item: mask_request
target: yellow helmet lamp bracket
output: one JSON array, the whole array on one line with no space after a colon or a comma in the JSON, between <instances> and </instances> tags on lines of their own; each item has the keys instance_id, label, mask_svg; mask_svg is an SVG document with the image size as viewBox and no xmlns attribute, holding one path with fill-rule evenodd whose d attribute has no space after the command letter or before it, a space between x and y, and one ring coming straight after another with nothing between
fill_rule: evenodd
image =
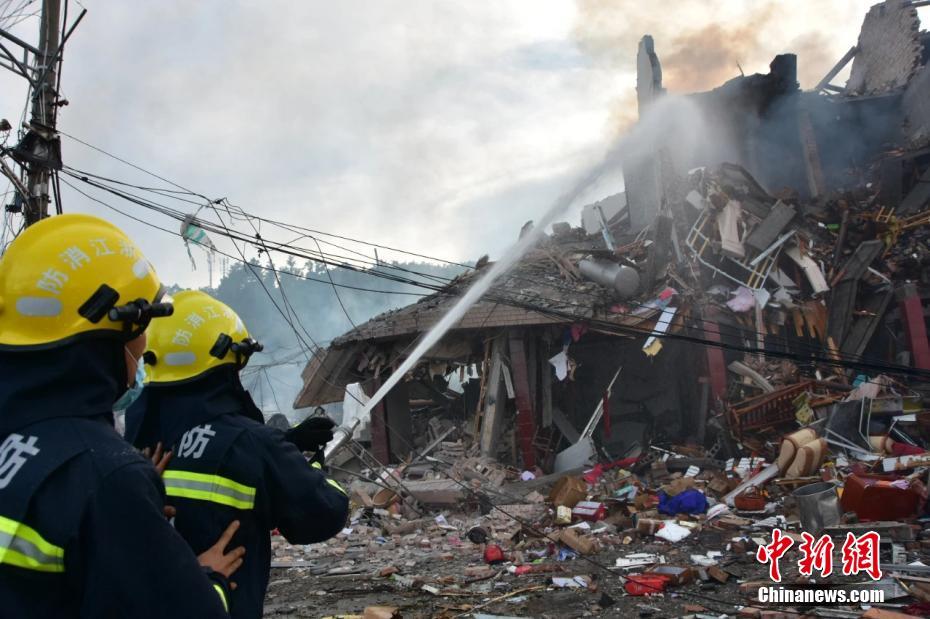
<instances>
[{"instance_id":1,"label":"yellow helmet lamp bracket","mask_svg":"<svg viewBox=\"0 0 930 619\"><path fill-rule=\"evenodd\" d=\"M263 351L263 345L259 342L249 337L245 338L239 342L234 342L231 336L221 332L209 353L210 355L221 360L231 351L235 354L235 365L238 370L244 368L250 358L254 353ZM151 350L147 350L143 355L143 359L146 364L152 366L156 365L158 361L156 353Z\"/></svg>"},{"instance_id":2,"label":"yellow helmet lamp bracket","mask_svg":"<svg viewBox=\"0 0 930 619\"><path fill-rule=\"evenodd\" d=\"M159 288L154 301L150 303L145 298L140 298L123 305L115 305L119 299L119 293L114 289L106 284L102 284L78 310L78 313L92 323L97 324L105 317L114 322L122 322L124 326L123 332L127 341L134 339L144 332L153 318L173 315L173 305L169 302L161 302L157 300L163 298L165 290L163 286Z\"/></svg>"},{"instance_id":3,"label":"yellow helmet lamp bracket","mask_svg":"<svg viewBox=\"0 0 930 619\"><path fill-rule=\"evenodd\" d=\"M239 342L234 342L231 336L221 332L210 351L210 355L219 359L223 359L230 350L235 354L235 362L238 369L242 369L247 363L252 354L263 351L263 345L259 342L250 337L245 338Z\"/></svg>"}]
</instances>

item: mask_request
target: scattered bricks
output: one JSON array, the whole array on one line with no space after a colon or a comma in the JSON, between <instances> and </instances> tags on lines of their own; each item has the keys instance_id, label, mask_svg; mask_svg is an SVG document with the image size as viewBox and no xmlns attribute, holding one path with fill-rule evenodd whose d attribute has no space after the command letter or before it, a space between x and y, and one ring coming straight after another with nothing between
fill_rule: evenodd
<instances>
[{"instance_id":1,"label":"scattered bricks","mask_svg":"<svg viewBox=\"0 0 930 619\"><path fill-rule=\"evenodd\" d=\"M497 573L494 569L487 566L468 566L465 568L464 575L469 579L481 579L490 577Z\"/></svg>"},{"instance_id":2,"label":"scattered bricks","mask_svg":"<svg viewBox=\"0 0 930 619\"><path fill-rule=\"evenodd\" d=\"M651 575L667 577L670 585L677 586L685 585L691 583L695 577L695 572L692 568L669 565L658 565L642 573L645 575Z\"/></svg>"},{"instance_id":3,"label":"scattered bricks","mask_svg":"<svg viewBox=\"0 0 930 619\"><path fill-rule=\"evenodd\" d=\"M771 581L748 581L739 585L740 593L746 596L756 597L759 589L762 587L772 586Z\"/></svg>"},{"instance_id":4,"label":"scattered bricks","mask_svg":"<svg viewBox=\"0 0 930 619\"><path fill-rule=\"evenodd\" d=\"M881 609L873 607L861 615L861 619L913 619L912 615Z\"/></svg>"},{"instance_id":5,"label":"scattered bricks","mask_svg":"<svg viewBox=\"0 0 930 619\"><path fill-rule=\"evenodd\" d=\"M394 574L399 572L399 569L395 566L389 566L382 568L379 572L379 577L388 577Z\"/></svg>"},{"instance_id":6,"label":"scattered bricks","mask_svg":"<svg viewBox=\"0 0 930 619\"><path fill-rule=\"evenodd\" d=\"M355 503L364 507L369 508L374 507L371 496L362 488L354 488L352 492L351 500Z\"/></svg>"},{"instance_id":7,"label":"scattered bricks","mask_svg":"<svg viewBox=\"0 0 930 619\"><path fill-rule=\"evenodd\" d=\"M686 490L694 487L694 479L682 477L673 480L669 483L662 486L661 489L667 496L676 496Z\"/></svg>"},{"instance_id":8,"label":"scattered bricks","mask_svg":"<svg viewBox=\"0 0 930 619\"><path fill-rule=\"evenodd\" d=\"M726 515L717 519L712 523L719 528L733 530L748 526L753 522L748 519L730 515Z\"/></svg>"},{"instance_id":9,"label":"scattered bricks","mask_svg":"<svg viewBox=\"0 0 930 619\"><path fill-rule=\"evenodd\" d=\"M712 491L718 495L724 495L730 491L730 485L725 475L721 474L716 474L707 486L708 490Z\"/></svg>"},{"instance_id":10,"label":"scattered bricks","mask_svg":"<svg viewBox=\"0 0 930 619\"><path fill-rule=\"evenodd\" d=\"M382 606L370 606L365 608L363 616L363 619L400 619L402 616L396 607Z\"/></svg>"},{"instance_id":11,"label":"scattered bricks","mask_svg":"<svg viewBox=\"0 0 930 619\"><path fill-rule=\"evenodd\" d=\"M739 612L737 616L743 619L756 619L762 616L762 609L754 607L743 607Z\"/></svg>"},{"instance_id":12,"label":"scattered bricks","mask_svg":"<svg viewBox=\"0 0 930 619\"><path fill-rule=\"evenodd\" d=\"M669 473L665 463L661 461L657 461L652 463L649 471L650 479L653 485L660 485L661 482L669 478Z\"/></svg>"},{"instance_id":13,"label":"scattered bricks","mask_svg":"<svg viewBox=\"0 0 930 619\"><path fill-rule=\"evenodd\" d=\"M721 583L726 583L729 578L729 574L720 568L716 566L708 566L706 569L709 576L715 580Z\"/></svg>"},{"instance_id":14,"label":"scattered bricks","mask_svg":"<svg viewBox=\"0 0 930 619\"><path fill-rule=\"evenodd\" d=\"M458 506L465 500L465 493L462 487L453 480L416 480L405 482L405 487L416 500L425 505L441 505Z\"/></svg>"},{"instance_id":15,"label":"scattered bricks","mask_svg":"<svg viewBox=\"0 0 930 619\"><path fill-rule=\"evenodd\" d=\"M682 606L685 613L702 613L707 611L706 607L696 604L686 604Z\"/></svg>"}]
</instances>

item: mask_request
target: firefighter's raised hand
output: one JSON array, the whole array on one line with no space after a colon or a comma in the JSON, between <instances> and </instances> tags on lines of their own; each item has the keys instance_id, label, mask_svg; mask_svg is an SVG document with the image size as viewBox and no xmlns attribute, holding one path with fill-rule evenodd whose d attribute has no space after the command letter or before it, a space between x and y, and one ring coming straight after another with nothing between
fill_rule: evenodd
<instances>
[{"instance_id":1,"label":"firefighter's raised hand","mask_svg":"<svg viewBox=\"0 0 930 619\"><path fill-rule=\"evenodd\" d=\"M143 456L151 460L152 463L159 475L162 477L173 455L173 451L163 451L163 446L161 442L158 442L153 454L150 448L144 448L142 451Z\"/></svg>"},{"instance_id":2,"label":"firefighter's raised hand","mask_svg":"<svg viewBox=\"0 0 930 619\"><path fill-rule=\"evenodd\" d=\"M197 557L200 565L211 568L215 572L219 573L228 579L242 565L245 548L241 546L226 553L226 549L241 524L237 519L231 523L213 546ZM230 583L230 589L236 589L235 583Z\"/></svg>"}]
</instances>

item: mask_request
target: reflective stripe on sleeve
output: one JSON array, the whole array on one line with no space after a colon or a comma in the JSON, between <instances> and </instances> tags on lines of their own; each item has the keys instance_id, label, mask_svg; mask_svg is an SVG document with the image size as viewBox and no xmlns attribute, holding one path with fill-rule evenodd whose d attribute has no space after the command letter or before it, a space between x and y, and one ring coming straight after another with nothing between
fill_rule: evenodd
<instances>
[{"instance_id":1,"label":"reflective stripe on sleeve","mask_svg":"<svg viewBox=\"0 0 930 619\"><path fill-rule=\"evenodd\" d=\"M163 476L166 492L169 496L208 501L229 506L238 509L246 510L254 508L256 489L221 476L204 474L179 470L166 470Z\"/></svg>"},{"instance_id":2,"label":"reflective stripe on sleeve","mask_svg":"<svg viewBox=\"0 0 930 619\"><path fill-rule=\"evenodd\" d=\"M228 614L229 610L228 603L225 592L222 587L218 584L213 584L213 586L221 600L225 610Z\"/></svg>"},{"instance_id":3,"label":"reflective stripe on sleeve","mask_svg":"<svg viewBox=\"0 0 930 619\"><path fill-rule=\"evenodd\" d=\"M35 530L24 524L11 519L0 516L0 564L7 564L31 570L46 572L64 572L64 549L48 542Z\"/></svg>"},{"instance_id":4,"label":"reflective stripe on sleeve","mask_svg":"<svg viewBox=\"0 0 930 619\"><path fill-rule=\"evenodd\" d=\"M334 480L329 478L326 478L327 483L334 487L345 495L347 495L346 491Z\"/></svg>"},{"instance_id":5,"label":"reflective stripe on sleeve","mask_svg":"<svg viewBox=\"0 0 930 619\"><path fill-rule=\"evenodd\" d=\"M330 485L334 487L345 495L347 496L347 493L336 481L326 477L326 482ZM311 467L318 470L322 471L322 467L320 463L316 461L311 462Z\"/></svg>"}]
</instances>

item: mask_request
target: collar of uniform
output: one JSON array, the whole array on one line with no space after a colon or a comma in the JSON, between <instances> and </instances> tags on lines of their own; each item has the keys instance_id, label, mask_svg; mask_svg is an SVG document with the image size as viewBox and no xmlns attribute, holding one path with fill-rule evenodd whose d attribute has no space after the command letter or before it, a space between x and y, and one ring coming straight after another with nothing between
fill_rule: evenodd
<instances>
[{"instance_id":1,"label":"collar of uniform","mask_svg":"<svg viewBox=\"0 0 930 619\"><path fill-rule=\"evenodd\" d=\"M41 350L20 351L0 350L0 437L13 431L46 419L66 417L96 417L112 415L112 405L125 390L126 370L123 343L118 337L103 335L97 337L83 338L58 347Z\"/></svg>"},{"instance_id":2,"label":"collar of uniform","mask_svg":"<svg viewBox=\"0 0 930 619\"><path fill-rule=\"evenodd\" d=\"M237 371L234 366L227 364L213 369L192 380L174 384L148 384L141 397L127 410L127 438L137 446L150 446L160 441L166 445L174 444L188 428L206 423L219 416L229 414L240 414L263 424L263 416L241 384Z\"/></svg>"}]
</instances>

